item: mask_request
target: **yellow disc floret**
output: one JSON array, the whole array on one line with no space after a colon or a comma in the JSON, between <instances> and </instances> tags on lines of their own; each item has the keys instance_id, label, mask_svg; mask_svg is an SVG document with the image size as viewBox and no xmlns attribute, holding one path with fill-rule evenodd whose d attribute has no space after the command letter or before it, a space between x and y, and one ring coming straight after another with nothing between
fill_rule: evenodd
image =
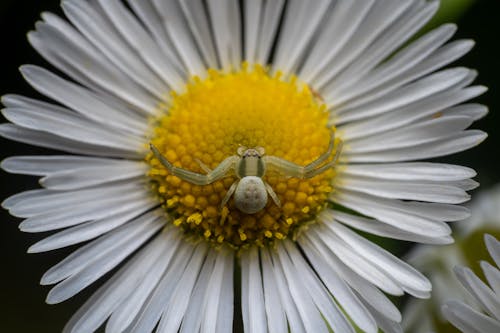
<instances>
[{"instance_id":1,"label":"yellow disc floret","mask_svg":"<svg viewBox=\"0 0 500 333\"><path fill-rule=\"evenodd\" d=\"M175 166L206 175L206 167L213 169L227 157L235 155L239 147L263 147L266 154L282 158L300 165L305 165L315 160L328 149L333 128L327 127L328 115L325 105L307 85L299 84L295 77L285 80L280 74L270 75L267 70L259 66L249 67L244 65L240 71L225 73L211 69L205 79L192 78L183 92L173 93L170 105L161 116L155 119L151 142L167 160ZM195 185L169 173L151 152L146 158L150 166L149 176L156 194L164 204L165 209L172 218L173 224L184 230L186 234L200 237L215 244L225 244L238 248L250 244L260 245L294 236L301 226L314 220L319 211L325 207L335 172L332 168L312 178L306 179L295 178L269 171L262 179L270 185L280 200L280 207L270 198L263 209L253 214L245 214L236 208L232 197L223 208L221 203L230 187L237 179L233 171L226 177L207 185Z\"/></svg>"}]
</instances>

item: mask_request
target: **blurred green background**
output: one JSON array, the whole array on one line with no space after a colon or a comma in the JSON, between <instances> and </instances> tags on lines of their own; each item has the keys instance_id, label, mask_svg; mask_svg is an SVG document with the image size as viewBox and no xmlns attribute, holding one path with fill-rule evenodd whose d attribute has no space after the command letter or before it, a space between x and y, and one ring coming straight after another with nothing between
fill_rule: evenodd
<instances>
[{"instance_id":1,"label":"blurred green background","mask_svg":"<svg viewBox=\"0 0 500 333\"><path fill-rule=\"evenodd\" d=\"M32 244L46 236L45 234L27 234L19 232L17 227L19 220L8 215L4 210L0 210L1 217L0 224L1 229L0 250L1 261L0 288L0 332L59 332L69 318L91 293L95 287L85 291L70 300L55 306L45 305L44 300L49 287L39 285L39 279L46 270L70 253L74 248L40 254L26 254L26 249ZM480 75L475 83L489 86L489 92L476 101L490 106L490 114L484 119L472 126L489 132L487 141L473 150L443 159L449 162L468 166L477 170L479 174L477 179L484 188L500 181L500 166L499 157L500 135L496 128L500 123L499 109L500 53L498 48L500 27L500 1L492 0L443 0L442 9L431 25L434 26L443 22L458 22L459 28L456 38L473 38L477 43L472 52L455 64L478 69ZM29 45L26 38L26 33L33 28L42 11L61 13L59 6L60 0L17 1L11 0L0 0L0 31L2 44L0 74L0 95L11 93L38 96L23 80L18 71L19 65L28 63L47 66L43 60ZM36 178L7 174L0 170L0 200L18 192L38 187ZM42 149L28 146L0 139L0 160L8 156L22 154L43 154L52 152ZM408 249L404 245L390 246L394 252L401 255ZM6 121L0 116L1 123Z\"/></svg>"}]
</instances>

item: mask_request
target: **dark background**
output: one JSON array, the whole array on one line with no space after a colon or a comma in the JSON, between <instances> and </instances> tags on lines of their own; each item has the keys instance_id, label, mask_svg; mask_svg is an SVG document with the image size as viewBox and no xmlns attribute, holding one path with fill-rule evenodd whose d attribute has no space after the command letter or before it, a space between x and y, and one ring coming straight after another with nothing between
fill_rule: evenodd
<instances>
[{"instance_id":1,"label":"dark background","mask_svg":"<svg viewBox=\"0 0 500 333\"><path fill-rule=\"evenodd\" d=\"M58 305L50 306L43 303L49 287L39 285L39 279L46 270L71 252L72 248L40 254L26 254L27 247L46 236L45 234L31 234L21 233L17 227L19 220L12 217L4 210L0 208L0 268L0 332L60 332L64 324L89 295L92 291L85 291L70 300ZM475 82L489 87L489 92L476 100L491 107L488 117L472 125L489 133L489 138L480 146L472 150L445 158L449 162L468 166L477 170L479 174L477 178L483 188L489 187L493 184L500 182L500 167L498 149L500 142L500 134L497 128L500 123L499 109L500 53L498 48L500 28L500 1L492 0L477 0L473 6L457 21L459 28L456 38L473 38L477 43L472 52L456 64L478 69L479 77ZM0 94L15 93L34 97L38 96L23 80L18 71L19 65L28 63L49 66L31 48L26 39L26 33L34 28L34 24L41 12L46 10L61 13L58 0L19 1L9 0L0 0L0 38L2 45L0 53ZM38 183L35 178L8 174L0 170L0 201L13 194L37 187ZM40 154L53 153L47 150L8 141L0 138L0 160L8 156L24 154ZM0 115L0 122L5 122L4 118Z\"/></svg>"}]
</instances>

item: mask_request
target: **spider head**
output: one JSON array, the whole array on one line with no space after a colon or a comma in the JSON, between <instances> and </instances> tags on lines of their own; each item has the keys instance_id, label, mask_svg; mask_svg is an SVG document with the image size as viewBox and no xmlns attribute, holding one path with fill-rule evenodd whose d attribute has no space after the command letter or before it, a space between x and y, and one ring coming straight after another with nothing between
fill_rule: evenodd
<instances>
[{"instance_id":1,"label":"spider head","mask_svg":"<svg viewBox=\"0 0 500 333\"><path fill-rule=\"evenodd\" d=\"M249 157L255 157L259 158L263 156L265 153L265 149L262 147L248 148L244 146L239 146L241 147L238 147L237 153L240 157L244 158Z\"/></svg>"}]
</instances>

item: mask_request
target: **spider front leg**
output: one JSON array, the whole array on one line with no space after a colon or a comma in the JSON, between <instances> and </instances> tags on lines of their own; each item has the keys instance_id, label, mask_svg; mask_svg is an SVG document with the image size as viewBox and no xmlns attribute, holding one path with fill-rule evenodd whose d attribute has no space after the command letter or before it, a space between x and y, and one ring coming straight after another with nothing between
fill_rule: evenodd
<instances>
[{"instance_id":1,"label":"spider front leg","mask_svg":"<svg viewBox=\"0 0 500 333\"><path fill-rule=\"evenodd\" d=\"M236 163L240 158L236 156L229 157L224 160L214 169L205 175L194 172L180 168L175 166L166 159L158 150L154 145L150 144L150 148L155 156L166 169L172 174L186 181L196 185L207 185L212 183L222 178L227 175L230 170L235 168Z\"/></svg>"},{"instance_id":2,"label":"spider front leg","mask_svg":"<svg viewBox=\"0 0 500 333\"><path fill-rule=\"evenodd\" d=\"M315 160L306 166L302 166L278 157L272 156L264 156L263 158L265 163L272 167L279 172L285 175L293 177L305 179L306 178L311 178L322 173L335 165L340 155L342 148L342 141L339 142L334 156L332 160L318 168L315 168L325 161L331 154L334 145L333 134L327 151Z\"/></svg>"}]
</instances>

